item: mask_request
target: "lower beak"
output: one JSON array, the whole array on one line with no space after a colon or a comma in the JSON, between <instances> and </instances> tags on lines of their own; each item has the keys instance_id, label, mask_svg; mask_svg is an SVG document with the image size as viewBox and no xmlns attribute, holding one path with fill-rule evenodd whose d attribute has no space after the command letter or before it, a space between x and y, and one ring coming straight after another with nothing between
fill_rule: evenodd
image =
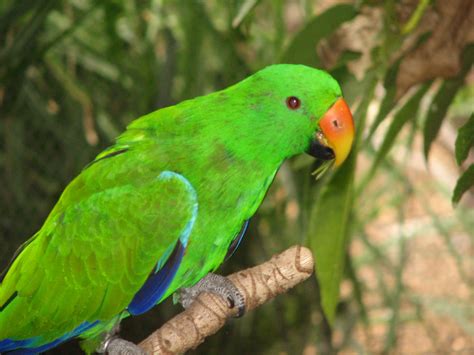
<instances>
[{"instance_id":1,"label":"lower beak","mask_svg":"<svg viewBox=\"0 0 474 355\"><path fill-rule=\"evenodd\" d=\"M353 118L347 103L340 97L324 115L319 122L320 131L317 131L313 140L310 145L308 152L310 155L323 160L335 160L335 166L340 166L349 155L353 141L355 132Z\"/></svg>"}]
</instances>

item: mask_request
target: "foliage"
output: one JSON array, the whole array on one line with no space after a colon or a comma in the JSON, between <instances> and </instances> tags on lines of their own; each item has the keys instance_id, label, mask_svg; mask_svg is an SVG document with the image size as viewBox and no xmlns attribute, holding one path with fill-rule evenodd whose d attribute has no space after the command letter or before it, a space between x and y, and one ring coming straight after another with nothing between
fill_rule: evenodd
<instances>
[{"instance_id":1,"label":"foliage","mask_svg":"<svg viewBox=\"0 0 474 355\"><path fill-rule=\"evenodd\" d=\"M226 326L225 331L217 335L196 351L207 353L269 353L299 351L308 346L317 346L322 353L348 348L353 350L362 347L354 335L358 320L363 319L367 330L370 324L365 296L373 292L380 295L380 305L394 311L387 321L383 350L388 351L396 346L397 328L403 321L400 303L407 299L417 307L416 320L424 320L424 310L445 301L416 299L405 286L403 279L408 249L403 231L396 235L389 244L379 245L368 237L365 227L387 210L395 210L400 226L407 220L402 208L410 198L424 199L407 175L407 161L412 154L424 152L426 158L442 126L452 124L448 120L453 101L466 90L466 78L472 65L472 46L463 50L464 65L455 77L425 81L405 93L396 92L400 63L412 49L429 39L430 32L415 33L424 13L433 6L422 0L406 22L398 16L398 2L356 1L352 4L330 6L324 10L316 2L283 0L265 2L256 0L202 1L154 0L95 1L89 0L5 0L0 5L0 197L3 202L0 209L0 262L3 267L18 245L38 229L67 183L134 118L158 108L225 87L270 64L278 62L303 63L328 69L341 83L347 100L353 108L358 134L353 152L345 165L329 176L317 181L310 174L315 164L307 157L299 157L283 165L269 194L251 223L246 240L222 272L253 265L291 244L306 242L315 252L317 278L264 308ZM125 321L124 332L131 339L139 340L178 309L168 301L145 316ZM367 12L377 15L369 20L381 23L379 32L357 49L341 44L347 32L358 33L357 21L367 19ZM425 207L431 216L429 226L436 229L457 262L462 275L464 262L450 240L450 220L438 217L425 202ZM472 145L472 117L460 131L456 149L458 161L465 160ZM474 181L471 164L460 179L453 197L455 203ZM472 213L458 209L455 227L472 231ZM377 286L372 288L359 278L362 268L374 266ZM350 283L352 292L338 300L340 280ZM350 243L362 243L366 249L362 256L353 254ZM386 258L387 250L395 243L398 258ZM408 147L402 159L392 153L400 145ZM424 137L424 148L415 148L415 136ZM357 75L354 69L364 57L367 64ZM458 311L459 324L465 324L466 315ZM385 273L394 279L393 284L385 280ZM336 340L331 339L334 334L343 334Z\"/></svg>"},{"instance_id":2,"label":"foliage","mask_svg":"<svg viewBox=\"0 0 474 355\"><path fill-rule=\"evenodd\" d=\"M456 160L459 166L467 159L469 152L474 146L474 114L472 114L464 126L460 127L458 132L458 136L456 140L455 147ZM464 193L474 186L474 164L471 164L461 176L457 182L453 193L452 200L454 204L458 203Z\"/></svg>"}]
</instances>

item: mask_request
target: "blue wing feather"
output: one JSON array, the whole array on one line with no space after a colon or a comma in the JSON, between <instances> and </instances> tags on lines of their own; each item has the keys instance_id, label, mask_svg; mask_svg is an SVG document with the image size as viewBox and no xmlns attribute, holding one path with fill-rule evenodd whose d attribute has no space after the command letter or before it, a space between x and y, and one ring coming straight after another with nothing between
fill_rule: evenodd
<instances>
[{"instance_id":1,"label":"blue wing feather","mask_svg":"<svg viewBox=\"0 0 474 355\"><path fill-rule=\"evenodd\" d=\"M232 241L229 247L226 255L224 261L227 261L235 252L239 246L247 230L250 219L246 220L245 220L239 232L236 236Z\"/></svg>"},{"instance_id":2,"label":"blue wing feather","mask_svg":"<svg viewBox=\"0 0 474 355\"><path fill-rule=\"evenodd\" d=\"M144 284L136 294L128 307L128 311L134 315L142 314L155 305L165 293L176 274L184 255L194 223L197 217L198 206L196 191L187 179L181 175L170 171L165 171L160 174L158 178L166 180L173 179L177 179L184 184L187 191L192 202L192 212L190 220L187 222L175 244L173 250L171 245L168 251L157 261L157 265ZM96 321L94 322L85 322L80 325L70 332L51 342L36 347L35 344L42 344L41 337L37 337L20 340L6 339L0 340L0 353L6 352L10 355L28 355L37 354L48 350L88 330L100 322Z\"/></svg>"},{"instance_id":3,"label":"blue wing feather","mask_svg":"<svg viewBox=\"0 0 474 355\"><path fill-rule=\"evenodd\" d=\"M154 306L159 301L166 291L174 277L175 276L185 252L185 248L182 243L178 241L172 253L166 262L160 270L151 274L141 288L135 295L128 307L128 311L133 315L138 315L144 313Z\"/></svg>"},{"instance_id":4,"label":"blue wing feather","mask_svg":"<svg viewBox=\"0 0 474 355\"><path fill-rule=\"evenodd\" d=\"M166 171L160 174L159 178L164 179L171 179L176 178L183 182L190 195L192 201L194 201L193 206L192 216L185 226L178 239L170 255L168 251L158 261L154 272L151 273L145 283L136 294L127 308L130 314L137 315L144 313L158 303L167 290L174 278L183 258L194 223L197 217L197 196L194 189L188 180L181 175L170 171Z\"/></svg>"},{"instance_id":5,"label":"blue wing feather","mask_svg":"<svg viewBox=\"0 0 474 355\"><path fill-rule=\"evenodd\" d=\"M23 340L19 340L5 339L0 341L0 352L5 352L10 355L29 355L38 354L48 350L55 347L60 344L76 336L98 324L98 321L92 323L88 322L83 323L70 332L65 334L59 338L49 343L44 344L38 347L31 347L32 345L41 341L41 337L36 337L28 339Z\"/></svg>"}]
</instances>

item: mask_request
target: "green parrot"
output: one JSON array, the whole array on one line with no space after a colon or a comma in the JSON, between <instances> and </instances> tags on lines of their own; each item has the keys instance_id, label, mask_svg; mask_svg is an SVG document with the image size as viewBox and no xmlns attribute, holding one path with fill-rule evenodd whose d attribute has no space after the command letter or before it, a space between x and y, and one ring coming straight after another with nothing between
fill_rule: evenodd
<instances>
[{"instance_id":1,"label":"green parrot","mask_svg":"<svg viewBox=\"0 0 474 355\"><path fill-rule=\"evenodd\" d=\"M242 312L242 300L226 278L205 278L234 252L243 237L249 220L256 212L282 163L288 158L305 152L317 158L340 165L349 154L354 136L354 125L351 113L343 98L339 84L326 72L301 65L280 64L268 67L226 89L155 111L132 122L111 147L102 152L67 186L40 230L20 247L8 267L0 276L0 352L23 354L40 353L72 338L95 339L109 331L125 316L142 314L178 290L196 287L228 295Z\"/></svg>"}]
</instances>

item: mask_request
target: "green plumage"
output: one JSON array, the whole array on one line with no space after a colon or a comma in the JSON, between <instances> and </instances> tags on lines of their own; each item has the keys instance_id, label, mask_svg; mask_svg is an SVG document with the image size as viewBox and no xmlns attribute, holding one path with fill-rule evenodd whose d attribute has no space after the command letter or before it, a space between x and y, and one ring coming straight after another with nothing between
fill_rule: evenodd
<instances>
[{"instance_id":1,"label":"green plumage","mask_svg":"<svg viewBox=\"0 0 474 355\"><path fill-rule=\"evenodd\" d=\"M175 276L161 299L165 298L181 287L192 285L222 263L230 244L244 222L255 213L281 164L285 159L306 151L321 117L341 94L338 84L325 72L298 65L274 65L227 89L153 112L131 123L112 147L103 152L68 185L41 229L30 239L8 269L0 285L0 339L21 340L35 338L30 347L43 345L61 337L85 322L98 322L96 326L82 335L87 337L99 333L118 317L125 315L128 305L159 262L163 263L180 238L187 238L186 251ZM290 96L301 98L301 108L289 111L285 99ZM184 178L161 178L163 172L172 172ZM193 187L191 194L187 182Z\"/></svg>"}]
</instances>

